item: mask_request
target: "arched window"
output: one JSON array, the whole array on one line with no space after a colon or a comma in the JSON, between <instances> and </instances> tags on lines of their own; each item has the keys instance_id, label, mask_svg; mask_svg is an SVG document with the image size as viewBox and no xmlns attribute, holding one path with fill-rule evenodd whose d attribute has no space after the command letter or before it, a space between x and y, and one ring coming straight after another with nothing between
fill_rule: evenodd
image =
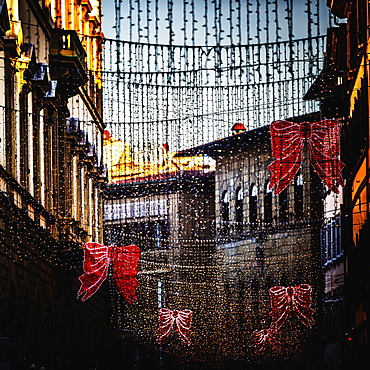
<instances>
[{"instance_id":1,"label":"arched window","mask_svg":"<svg viewBox=\"0 0 370 370\"><path fill-rule=\"evenodd\" d=\"M258 197L257 199L258 193L258 189L256 185L257 184L252 184L251 188L250 189L249 203L250 223L255 223L257 220L257 207Z\"/></svg>"},{"instance_id":2,"label":"arched window","mask_svg":"<svg viewBox=\"0 0 370 370\"><path fill-rule=\"evenodd\" d=\"M299 173L298 174L295 178L294 185L294 208L295 216L296 220L302 220L303 216L303 184L304 182L303 175Z\"/></svg>"},{"instance_id":3,"label":"arched window","mask_svg":"<svg viewBox=\"0 0 370 370\"><path fill-rule=\"evenodd\" d=\"M241 232L243 228L243 191L241 187L239 186L236 191L235 209L236 223L236 228L238 232Z\"/></svg>"},{"instance_id":4,"label":"arched window","mask_svg":"<svg viewBox=\"0 0 370 370\"><path fill-rule=\"evenodd\" d=\"M221 219L221 232L224 233L228 233L229 229L229 194L227 190L226 190L222 193L221 200L221 205L220 209Z\"/></svg>"},{"instance_id":5,"label":"arched window","mask_svg":"<svg viewBox=\"0 0 370 370\"><path fill-rule=\"evenodd\" d=\"M269 189L268 184L269 186L269 181L267 181L265 185L264 200L264 219L265 223L270 224L272 221L272 189Z\"/></svg>"},{"instance_id":6,"label":"arched window","mask_svg":"<svg viewBox=\"0 0 370 370\"><path fill-rule=\"evenodd\" d=\"M279 198L279 221L282 222L287 222L288 220L289 213L288 212L288 188L286 188L280 193Z\"/></svg>"}]
</instances>

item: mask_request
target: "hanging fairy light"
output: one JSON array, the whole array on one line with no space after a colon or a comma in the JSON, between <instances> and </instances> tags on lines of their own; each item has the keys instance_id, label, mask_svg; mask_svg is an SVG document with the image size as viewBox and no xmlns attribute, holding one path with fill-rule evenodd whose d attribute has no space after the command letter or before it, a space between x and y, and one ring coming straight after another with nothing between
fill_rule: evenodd
<instances>
[{"instance_id":1,"label":"hanging fairy light","mask_svg":"<svg viewBox=\"0 0 370 370\"><path fill-rule=\"evenodd\" d=\"M263 135L248 143L250 153L229 143L232 125L240 121L248 131L261 130L271 122L299 115L308 115L318 110L315 102L303 100L304 88L311 84L322 67L325 38L315 32L312 22L320 22L318 14L314 14L311 0L305 2L309 37L298 37L297 5L292 0L264 2L206 0L202 2L190 1L151 1L131 0L126 4L117 1L120 30L129 30L127 37L122 31L117 40L107 39L105 45L104 90L105 120L110 136L105 142L106 161L109 166L109 184L106 193L106 243L136 243L142 251L138 274L138 302L128 306L112 283L112 324L140 342L157 348L158 324L164 334L161 348L185 361L190 359L221 365L227 358L262 362L255 350L253 333L269 326L270 299L268 290L275 286L288 287L306 283L316 285L313 262L317 256L313 248L299 249L296 244L309 246L316 223L294 216L299 210L289 205L284 214L288 222L279 222L279 209L298 193L297 182L289 184L285 199L270 192L266 180L267 167L273 160L269 152L269 143ZM310 329L297 325L296 316L284 323L284 333L275 338L267 328L259 337L259 344L268 342L280 351L262 352L265 359L296 356ZM220 140L220 157L201 156L197 153L186 158L176 158L176 153ZM183 321L178 332L172 329L184 310L192 312L190 345L189 336L181 336L181 328L190 331L190 322ZM302 162L302 188L308 189L311 179L309 166ZM217 229L215 214L220 218L221 206L225 213L224 228ZM266 218L262 210L271 204L271 219ZM252 198L255 209L252 222L250 218ZM239 229L249 231L248 235L236 235ZM158 321L159 312L167 316ZM318 298L314 290L312 301ZM243 243L248 238L248 249Z\"/></svg>"}]
</instances>

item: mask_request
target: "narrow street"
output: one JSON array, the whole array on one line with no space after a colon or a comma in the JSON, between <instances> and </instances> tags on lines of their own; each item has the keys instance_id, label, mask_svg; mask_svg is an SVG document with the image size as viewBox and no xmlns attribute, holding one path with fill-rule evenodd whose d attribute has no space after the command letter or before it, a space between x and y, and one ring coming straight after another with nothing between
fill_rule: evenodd
<instances>
[{"instance_id":1,"label":"narrow street","mask_svg":"<svg viewBox=\"0 0 370 370\"><path fill-rule=\"evenodd\" d=\"M116 369L185 370L237 369L264 370L342 370L362 368L369 362L368 321L370 289L369 259L370 149L369 68L370 6L367 0L127 0L0 0L0 370L28 369L45 370L112 370Z\"/></svg>"}]
</instances>

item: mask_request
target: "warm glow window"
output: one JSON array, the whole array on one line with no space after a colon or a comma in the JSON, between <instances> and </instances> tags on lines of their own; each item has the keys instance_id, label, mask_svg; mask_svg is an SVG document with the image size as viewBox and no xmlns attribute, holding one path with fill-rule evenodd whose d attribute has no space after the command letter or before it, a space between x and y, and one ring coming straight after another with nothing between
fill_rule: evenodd
<instances>
[{"instance_id":1,"label":"warm glow window","mask_svg":"<svg viewBox=\"0 0 370 370\"><path fill-rule=\"evenodd\" d=\"M229 196L228 191L225 190L222 194L221 201L221 231L225 233L228 232L229 228Z\"/></svg>"},{"instance_id":2,"label":"warm glow window","mask_svg":"<svg viewBox=\"0 0 370 370\"><path fill-rule=\"evenodd\" d=\"M272 190L268 188L269 182L268 180L265 185L264 200L264 222L268 224L272 222Z\"/></svg>"},{"instance_id":3,"label":"warm glow window","mask_svg":"<svg viewBox=\"0 0 370 370\"><path fill-rule=\"evenodd\" d=\"M256 185L257 184L253 184L250 189L249 205L250 217L250 223L254 223L257 222L257 211L258 193L258 189Z\"/></svg>"},{"instance_id":4,"label":"warm glow window","mask_svg":"<svg viewBox=\"0 0 370 370\"><path fill-rule=\"evenodd\" d=\"M242 187L238 187L236 191L235 210L236 223L236 227L238 232L242 231L243 225L243 190L240 188Z\"/></svg>"},{"instance_id":5,"label":"warm glow window","mask_svg":"<svg viewBox=\"0 0 370 370\"><path fill-rule=\"evenodd\" d=\"M296 220L301 220L303 217L303 184L304 182L302 174L298 174L295 179L294 186L294 208L295 216Z\"/></svg>"}]
</instances>

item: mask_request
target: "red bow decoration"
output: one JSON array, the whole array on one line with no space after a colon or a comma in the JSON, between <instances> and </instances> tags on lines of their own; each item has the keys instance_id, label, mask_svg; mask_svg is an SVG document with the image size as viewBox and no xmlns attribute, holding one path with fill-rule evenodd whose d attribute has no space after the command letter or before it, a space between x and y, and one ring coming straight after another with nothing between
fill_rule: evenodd
<instances>
[{"instance_id":1,"label":"red bow decoration","mask_svg":"<svg viewBox=\"0 0 370 370\"><path fill-rule=\"evenodd\" d=\"M253 333L254 347L258 353L262 352L268 343L277 352L280 348L280 343L276 337L277 332L283 325L286 321L290 312L295 312L299 320L307 327L311 328L314 323L314 319L313 317L314 311L311 307L312 303L312 287L307 284L302 284L295 287L288 287L276 286L269 289L270 301L272 310L269 315L272 317L272 321L268 329L256 330Z\"/></svg>"},{"instance_id":2,"label":"red bow decoration","mask_svg":"<svg viewBox=\"0 0 370 370\"><path fill-rule=\"evenodd\" d=\"M161 344L169 335L172 329L175 322L178 332L183 340L187 345L191 344L190 338L191 332L190 328L191 326L193 312L191 310L187 309L180 311L161 308L159 311L159 319L158 338L158 342Z\"/></svg>"},{"instance_id":3,"label":"red bow decoration","mask_svg":"<svg viewBox=\"0 0 370 370\"><path fill-rule=\"evenodd\" d=\"M307 284L302 284L295 287L287 287L277 286L270 288L269 292L270 296L270 300L272 311L269 313L272 318L272 322L270 326L271 329L278 330L285 322L290 312L294 311L301 322L310 329L314 323L313 315L315 311L311 308L312 302L312 287Z\"/></svg>"},{"instance_id":4,"label":"red bow decoration","mask_svg":"<svg viewBox=\"0 0 370 370\"><path fill-rule=\"evenodd\" d=\"M129 304L133 304L133 301L137 301L136 287L140 284L136 278L138 270L139 257L141 252L139 247L132 245L120 247L114 246L107 246L93 242L89 242L84 245L84 258L83 269L85 273L78 278L81 282L81 286L77 294L77 298L81 296L81 300L84 301L91 297L97 291L108 275L108 270L111 260L113 264L113 278L120 292Z\"/></svg>"},{"instance_id":5,"label":"red bow decoration","mask_svg":"<svg viewBox=\"0 0 370 370\"><path fill-rule=\"evenodd\" d=\"M280 194L289 184L298 172L302 159L302 150L306 141L308 144L311 164L327 187L338 194L338 185L343 185L343 180L341 172L345 165L339 158L340 152L340 135L341 123L335 120L331 120L327 119L312 123L309 122L297 123L286 121L277 121L272 123L270 129L271 136L272 156L275 160L266 167L271 171L271 177L269 185L270 189L275 186L275 194Z\"/></svg>"},{"instance_id":6,"label":"red bow decoration","mask_svg":"<svg viewBox=\"0 0 370 370\"><path fill-rule=\"evenodd\" d=\"M266 344L270 344L273 349L277 351L279 351L281 346L281 343L277 340L276 335L276 330L268 328L269 329L255 330L253 333L254 345L257 352L260 352L265 348Z\"/></svg>"}]
</instances>

